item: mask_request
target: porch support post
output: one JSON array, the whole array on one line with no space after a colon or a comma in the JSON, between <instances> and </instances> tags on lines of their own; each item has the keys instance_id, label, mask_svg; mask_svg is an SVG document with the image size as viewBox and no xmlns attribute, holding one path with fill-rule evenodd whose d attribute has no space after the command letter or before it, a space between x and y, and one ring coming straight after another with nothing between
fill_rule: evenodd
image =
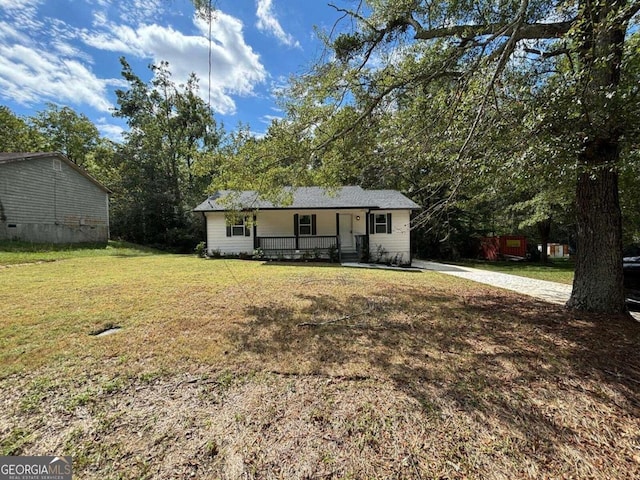
<instances>
[{"instance_id":1,"label":"porch support post","mask_svg":"<svg viewBox=\"0 0 640 480\"><path fill-rule=\"evenodd\" d=\"M366 245L366 258L369 259L370 257L370 216L371 210L368 210L365 215L366 223L365 229Z\"/></svg>"},{"instance_id":2,"label":"porch support post","mask_svg":"<svg viewBox=\"0 0 640 480\"><path fill-rule=\"evenodd\" d=\"M340 264L342 262L341 253L341 244L340 231L340 227L339 212L336 212L336 236L338 252L338 259Z\"/></svg>"}]
</instances>

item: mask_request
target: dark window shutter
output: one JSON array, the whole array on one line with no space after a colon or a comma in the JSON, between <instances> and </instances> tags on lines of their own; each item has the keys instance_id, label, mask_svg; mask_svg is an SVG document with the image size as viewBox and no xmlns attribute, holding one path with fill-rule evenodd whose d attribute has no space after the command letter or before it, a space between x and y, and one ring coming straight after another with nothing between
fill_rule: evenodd
<instances>
[{"instance_id":1,"label":"dark window shutter","mask_svg":"<svg viewBox=\"0 0 640 480\"><path fill-rule=\"evenodd\" d=\"M250 236L250 228L248 224L247 218L244 219L245 232L245 236Z\"/></svg>"},{"instance_id":2,"label":"dark window shutter","mask_svg":"<svg viewBox=\"0 0 640 480\"><path fill-rule=\"evenodd\" d=\"M253 235L254 249L260 248L259 247L259 240L257 237L257 217L254 213L253 218L253 222L252 227L253 231Z\"/></svg>"},{"instance_id":3,"label":"dark window shutter","mask_svg":"<svg viewBox=\"0 0 640 480\"><path fill-rule=\"evenodd\" d=\"M312 232L310 233L314 236L317 235L317 225L316 214L312 214L312 219L311 217L312 223L311 228Z\"/></svg>"},{"instance_id":4,"label":"dark window shutter","mask_svg":"<svg viewBox=\"0 0 640 480\"><path fill-rule=\"evenodd\" d=\"M392 215L391 213L387 213L387 233L390 234L392 233Z\"/></svg>"},{"instance_id":5,"label":"dark window shutter","mask_svg":"<svg viewBox=\"0 0 640 480\"><path fill-rule=\"evenodd\" d=\"M375 232L375 216L372 212L369 216L369 232L370 234L374 234Z\"/></svg>"},{"instance_id":6,"label":"dark window shutter","mask_svg":"<svg viewBox=\"0 0 640 480\"><path fill-rule=\"evenodd\" d=\"M294 214L294 235L297 236L298 236L299 232L299 227L298 229L299 221L299 216L298 214Z\"/></svg>"},{"instance_id":7,"label":"dark window shutter","mask_svg":"<svg viewBox=\"0 0 640 480\"><path fill-rule=\"evenodd\" d=\"M232 235L232 229L231 225L227 225L226 228L226 235L227 237L231 237Z\"/></svg>"}]
</instances>

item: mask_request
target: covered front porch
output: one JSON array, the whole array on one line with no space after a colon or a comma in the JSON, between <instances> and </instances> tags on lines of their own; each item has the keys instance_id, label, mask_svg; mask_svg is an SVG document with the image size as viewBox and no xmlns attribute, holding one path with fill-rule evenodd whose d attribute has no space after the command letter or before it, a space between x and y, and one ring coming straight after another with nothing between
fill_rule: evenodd
<instances>
[{"instance_id":1,"label":"covered front porch","mask_svg":"<svg viewBox=\"0 0 640 480\"><path fill-rule=\"evenodd\" d=\"M254 251L266 258L280 258L329 259L333 261L341 261L345 255L351 260L359 259L357 245L363 245L355 240L357 235L366 235L367 221L367 212L363 210L351 210L315 209L303 210L294 211L279 211L271 210L258 212L252 231Z\"/></svg>"},{"instance_id":2,"label":"covered front porch","mask_svg":"<svg viewBox=\"0 0 640 480\"><path fill-rule=\"evenodd\" d=\"M269 258L278 257L293 258L329 259L333 261L359 261L363 259L368 251L368 236L364 234L354 234L350 231L346 236L336 235L294 236L254 236L254 250Z\"/></svg>"}]
</instances>

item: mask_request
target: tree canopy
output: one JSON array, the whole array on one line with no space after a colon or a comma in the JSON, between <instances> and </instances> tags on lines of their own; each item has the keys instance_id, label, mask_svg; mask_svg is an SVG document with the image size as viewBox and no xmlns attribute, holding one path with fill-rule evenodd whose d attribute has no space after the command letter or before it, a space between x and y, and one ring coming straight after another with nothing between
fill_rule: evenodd
<instances>
[{"instance_id":1,"label":"tree canopy","mask_svg":"<svg viewBox=\"0 0 640 480\"><path fill-rule=\"evenodd\" d=\"M30 124L28 121L15 115L7 106L0 106L0 151L5 152L21 152L40 151L45 140L40 135Z\"/></svg>"},{"instance_id":2,"label":"tree canopy","mask_svg":"<svg viewBox=\"0 0 640 480\"><path fill-rule=\"evenodd\" d=\"M512 209L523 208L530 212L525 222L542 222L568 211L575 211L577 234L576 276L569 306L580 309L613 312L625 309L622 282L622 227L618 183L637 148L638 104L638 36L635 23L640 1L509 1L499 2L370 0L350 3L354 8L334 7L343 19L326 38L328 53L309 74L294 79L286 101L288 130L302 132L309 152L297 160L320 171L327 180L353 179L365 184L368 178L401 189L420 199L427 208L419 221L447 224L460 199L470 201L474 195L509 191Z\"/></svg>"},{"instance_id":3,"label":"tree canopy","mask_svg":"<svg viewBox=\"0 0 640 480\"><path fill-rule=\"evenodd\" d=\"M215 149L221 136L210 109L198 95L198 80L193 74L183 86L172 81L169 66L165 61L150 67L154 75L150 82L145 83L132 70L129 64L122 58L122 75L130 87L116 91L118 106L113 115L126 119L129 129L122 144L118 145L114 156L111 160L114 183L111 187L114 191L112 199L114 213L112 230L115 234L139 243L163 245L186 249L190 248L199 236L199 220L193 218L191 210L201 199L205 189L211 181L215 166L210 168L198 167L205 155Z\"/></svg>"},{"instance_id":4,"label":"tree canopy","mask_svg":"<svg viewBox=\"0 0 640 480\"><path fill-rule=\"evenodd\" d=\"M49 102L46 109L38 113L30 119L30 123L37 132L42 140L41 150L60 152L76 164L83 165L86 161L89 154L98 144L100 137L99 131L86 115L79 114L68 106L60 107Z\"/></svg>"}]
</instances>

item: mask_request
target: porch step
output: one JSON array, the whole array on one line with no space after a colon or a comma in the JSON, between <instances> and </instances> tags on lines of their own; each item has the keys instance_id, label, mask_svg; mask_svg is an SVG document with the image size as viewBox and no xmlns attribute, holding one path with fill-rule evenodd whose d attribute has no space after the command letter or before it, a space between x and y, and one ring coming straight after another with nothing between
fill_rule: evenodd
<instances>
[{"instance_id":1,"label":"porch step","mask_svg":"<svg viewBox=\"0 0 640 480\"><path fill-rule=\"evenodd\" d=\"M342 252L341 254L341 258L342 262L358 262L359 260L359 256L357 252Z\"/></svg>"}]
</instances>

